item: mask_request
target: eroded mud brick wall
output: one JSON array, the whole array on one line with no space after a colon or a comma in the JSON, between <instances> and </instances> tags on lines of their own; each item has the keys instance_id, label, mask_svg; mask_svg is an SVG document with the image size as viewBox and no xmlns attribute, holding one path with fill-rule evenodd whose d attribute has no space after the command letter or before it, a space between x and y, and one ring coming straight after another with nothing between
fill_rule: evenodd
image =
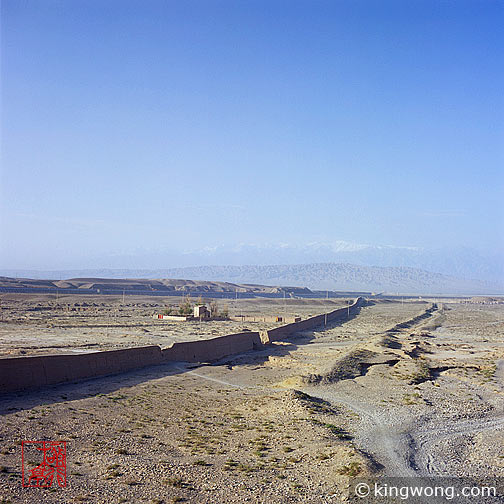
<instances>
[{"instance_id":1,"label":"eroded mud brick wall","mask_svg":"<svg viewBox=\"0 0 504 504\"><path fill-rule=\"evenodd\" d=\"M136 347L129 349L82 354L27 357L0 359L0 393L12 392L37 388L50 385L81 380L129 371L152 365L173 361L200 362L212 362L227 356L242 353L261 348L265 344L283 339L303 330L309 330L339 319L343 319L356 312L363 302L363 298L358 298L350 305L325 314L315 316L302 321L289 324L264 332L243 332L206 340L176 343L170 347L162 350L157 346Z\"/></svg>"},{"instance_id":2,"label":"eroded mud brick wall","mask_svg":"<svg viewBox=\"0 0 504 504\"><path fill-rule=\"evenodd\" d=\"M262 347L260 336L258 332L244 332L210 339L198 341L175 343L170 347L162 351L164 361L210 362L217 360L226 356L250 351Z\"/></svg>"},{"instance_id":3,"label":"eroded mud brick wall","mask_svg":"<svg viewBox=\"0 0 504 504\"><path fill-rule=\"evenodd\" d=\"M326 314L318 315L295 323L289 324L273 329L261 332L261 338L264 343L280 340L298 332L306 330L310 330L321 326L327 323L346 318L350 315L353 315L364 302L363 298L359 297L349 306L337 309Z\"/></svg>"},{"instance_id":4,"label":"eroded mud brick wall","mask_svg":"<svg viewBox=\"0 0 504 504\"><path fill-rule=\"evenodd\" d=\"M160 346L148 346L121 350L69 355L55 355L0 359L0 392L9 392L36 388L55 384L75 381L128 371L151 365L159 364L163 361Z\"/></svg>"}]
</instances>

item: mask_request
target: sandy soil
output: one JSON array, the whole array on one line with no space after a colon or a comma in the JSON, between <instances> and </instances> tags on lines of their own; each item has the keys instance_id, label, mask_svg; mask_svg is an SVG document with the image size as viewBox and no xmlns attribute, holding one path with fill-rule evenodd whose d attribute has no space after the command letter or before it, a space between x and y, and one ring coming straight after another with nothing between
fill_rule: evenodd
<instances>
[{"instance_id":1,"label":"sandy soil","mask_svg":"<svg viewBox=\"0 0 504 504\"><path fill-rule=\"evenodd\" d=\"M416 324L407 322L426 309L428 304L384 302L362 308L356 317L323 331L307 332L259 351L229 358L210 366L165 365L117 376L25 394L4 396L1 402L0 446L1 450L0 492L5 502L192 502L325 503L346 501L349 475L428 476L432 475L504 477L504 305L447 304ZM68 488L22 489L20 482L20 441L24 439L62 439L68 442Z\"/></svg>"}]
</instances>

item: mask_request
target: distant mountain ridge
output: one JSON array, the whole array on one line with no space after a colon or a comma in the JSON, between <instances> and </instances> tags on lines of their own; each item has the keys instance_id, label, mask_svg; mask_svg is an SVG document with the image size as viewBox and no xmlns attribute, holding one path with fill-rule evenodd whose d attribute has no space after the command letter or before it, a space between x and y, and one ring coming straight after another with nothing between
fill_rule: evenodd
<instances>
[{"instance_id":1,"label":"distant mountain ridge","mask_svg":"<svg viewBox=\"0 0 504 504\"><path fill-rule=\"evenodd\" d=\"M31 271L18 271L16 275L9 274L4 271L0 273L7 276L21 276L31 278L59 279L78 278L163 278L226 282L237 284L258 284L272 286L288 286L306 287L313 290L362 291L385 292L391 294L499 294L504 292L503 283L463 279L451 276L408 267L374 267L343 263L313 263L305 264L226 266L204 266L162 269L82 270L48 271L41 272Z\"/></svg>"},{"instance_id":2,"label":"distant mountain ridge","mask_svg":"<svg viewBox=\"0 0 504 504\"><path fill-rule=\"evenodd\" d=\"M174 279L90 278L72 278L61 280L22 278L13 278L0 276L0 288L13 289L39 289L44 292L48 290L61 291L69 290L74 291L78 290L83 292L90 291L100 292L119 291L137 292L152 291L159 293L165 292L169 294L176 293L180 295L193 292L213 294L222 293L232 294L237 293L246 293L259 295L264 294L280 294L284 293L296 295L311 294L310 289L298 287L285 287L241 284L216 281L201 281L178 279Z\"/></svg>"},{"instance_id":3,"label":"distant mountain ridge","mask_svg":"<svg viewBox=\"0 0 504 504\"><path fill-rule=\"evenodd\" d=\"M120 270L124 272L121 277L129 276L131 271L164 271L168 269L191 267L195 265L210 267L227 267L285 265L294 266L325 263L348 264L356 266L379 267L402 267L423 270L436 274L438 273L463 279L474 279L486 281L491 285L504 285L504 251L495 249L482 252L466 247L427 248L408 246L374 245L335 240L330 242L318 241L301 244L283 243L240 243L232 245L207 246L199 249L176 251L166 247L151 249L138 248L133 251L109 255L89 256L76 263L81 265L79 270L75 269L71 265L58 268L67 277L83 276L79 273L68 275L66 271L83 272L85 276L105 276L111 275L109 270ZM29 270L10 268L0 273L9 276L33 276ZM56 271L56 278L62 278L60 271ZM99 273L88 274L86 270Z\"/></svg>"},{"instance_id":4,"label":"distant mountain ridge","mask_svg":"<svg viewBox=\"0 0 504 504\"><path fill-rule=\"evenodd\" d=\"M335 263L314 263L310 264L264 266L210 266L178 268L166 270L168 277L177 277L212 280L218 279L233 282L259 283L269 285L289 285L304 286L313 290L366 291L418 294L476 294L504 292L504 287L500 284L476 280L468 280L414 268L402 267L374 267Z\"/></svg>"},{"instance_id":5,"label":"distant mountain ridge","mask_svg":"<svg viewBox=\"0 0 504 504\"><path fill-rule=\"evenodd\" d=\"M504 283L504 255L497 250L484 254L468 247L426 248L407 246L371 245L338 240L333 242L314 242L303 245L283 244L241 244L231 247L222 246L186 252L184 259L176 266L205 265L265 265L280 264L291 265L321 263L344 263L362 266L395 267L409 267L464 278Z\"/></svg>"}]
</instances>

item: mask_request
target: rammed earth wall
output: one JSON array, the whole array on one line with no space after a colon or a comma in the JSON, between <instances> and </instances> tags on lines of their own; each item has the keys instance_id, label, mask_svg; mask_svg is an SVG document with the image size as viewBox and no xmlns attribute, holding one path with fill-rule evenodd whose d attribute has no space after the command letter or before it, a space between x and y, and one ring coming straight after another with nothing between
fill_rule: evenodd
<instances>
[{"instance_id":1,"label":"rammed earth wall","mask_svg":"<svg viewBox=\"0 0 504 504\"><path fill-rule=\"evenodd\" d=\"M350 306L263 332L246 332L198 341L175 343L170 347L162 350L159 346L138 347L120 350L97 352L82 354L41 356L0 359L0 393L5 393L33 389L50 385L76 381L124 372L173 361L202 362L212 362L227 356L262 348L266 344L284 339L298 332L315 328L354 315L363 302L363 298L358 298Z\"/></svg>"}]
</instances>

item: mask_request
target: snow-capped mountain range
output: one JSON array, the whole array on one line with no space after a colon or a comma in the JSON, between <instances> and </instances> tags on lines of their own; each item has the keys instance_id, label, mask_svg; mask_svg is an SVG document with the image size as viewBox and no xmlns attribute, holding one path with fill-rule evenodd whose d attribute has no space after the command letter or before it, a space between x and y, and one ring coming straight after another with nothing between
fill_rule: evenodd
<instances>
[{"instance_id":1,"label":"snow-capped mountain range","mask_svg":"<svg viewBox=\"0 0 504 504\"><path fill-rule=\"evenodd\" d=\"M327 262L352 264L364 266L399 267L408 267L417 268L436 273L456 276L462 278L484 280L494 282L504 282L504 258L502 254L494 253L480 253L470 248L462 247L431 249L407 246L391 246L371 245L342 241L328 242L313 242L305 245L279 244L240 244L232 247L222 246L184 252L180 266L207 265L242 265L303 264Z\"/></svg>"}]
</instances>

